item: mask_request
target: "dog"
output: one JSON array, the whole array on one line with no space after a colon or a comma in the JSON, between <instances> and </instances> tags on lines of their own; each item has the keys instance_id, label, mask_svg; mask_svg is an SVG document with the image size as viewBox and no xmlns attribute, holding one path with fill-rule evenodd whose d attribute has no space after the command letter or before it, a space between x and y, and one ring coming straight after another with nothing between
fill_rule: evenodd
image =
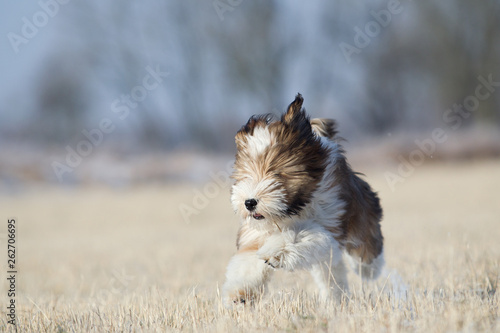
<instances>
[{"instance_id":1,"label":"dog","mask_svg":"<svg viewBox=\"0 0 500 333\"><path fill-rule=\"evenodd\" d=\"M344 259L349 263L353 270L364 278L373 279L378 277L384 264L383 239L380 223L382 216L382 210L378 196L365 181L360 178L358 173L353 172L345 157L337 135L336 122L330 119L310 119L302 107L304 97L299 93L279 121L269 114L251 117L245 126L238 131L235 138L237 150L232 178L234 182L231 191L231 203L241 222L236 240L237 252L229 261L222 295L224 304L229 308L234 304L253 304L262 294L274 270L279 269L290 271L301 269L309 270L319 288L320 299L327 300L334 299L341 300L343 295L348 292L347 271Z\"/></svg>"}]
</instances>

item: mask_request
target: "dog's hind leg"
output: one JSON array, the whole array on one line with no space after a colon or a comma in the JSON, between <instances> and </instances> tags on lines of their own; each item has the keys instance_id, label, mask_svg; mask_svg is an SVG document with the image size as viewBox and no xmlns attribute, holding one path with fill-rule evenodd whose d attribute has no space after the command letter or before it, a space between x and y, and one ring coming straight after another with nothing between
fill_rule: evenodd
<instances>
[{"instance_id":1,"label":"dog's hind leg","mask_svg":"<svg viewBox=\"0 0 500 333\"><path fill-rule=\"evenodd\" d=\"M380 254L368 262L363 261L362 257L356 256L358 255L351 254L347 252L346 256L349 263L354 272L359 275L364 279L370 279L370 280L378 278L383 268L385 263L383 249Z\"/></svg>"},{"instance_id":2,"label":"dog's hind leg","mask_svg":"<svg viewBox=\"0 0 500 333\"><path fill-rule=\"evenodd\" d=\"M339 260L335 262L327 261L316 264L313 266L310 272L316 283L319 289L319 294L322 301L333 299L341 303L342 298L348 291L347 271L343 260Z\"/></svg>"},{"instance_id":3,"label":"dog's hind leg","mask_svg":"<svg viewBox=\"0 0 500 333\"><path fill-rule=\"evenodd\" d=\"M241 251L232 257L227 267L226 276L226 281L223 287L223 302L226 307L230 307L235 304L252 304L262 293L272 272L272 268L262 260L258 258L255 251Z\"/></svg>"}]
</instances>

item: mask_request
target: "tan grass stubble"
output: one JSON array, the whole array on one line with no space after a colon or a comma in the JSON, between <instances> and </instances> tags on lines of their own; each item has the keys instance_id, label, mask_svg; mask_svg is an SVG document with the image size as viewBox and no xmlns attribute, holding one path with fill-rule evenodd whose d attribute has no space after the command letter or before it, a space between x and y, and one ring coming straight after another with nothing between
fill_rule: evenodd
<instances>
[{"instance_id":1,"label":"tan grass stubble","mask_svg":"<svg viewBox=\"0 0 500 333\"><path fill-rule=\"evenodd\" d=\"M500 162L485 162L460 165L434 165L421 168L392 194L384 182L382 170L363 170L380 194L385 212L383 225L387 270L377 282L363 284L355 274L350 275L351 291L340 304L323 305L317 302L314 285L307 274L276 272L267 294L254 308L224 310L219 297L219 288L223 282L225 266L233 252L237 223L230 207L228 191L224 191L188 223L181 218L178 208L181 203L191 204L193 186L137 187L118 191L96 187L73 190L42 188L0 198L0 212L18 219L19 272L17 302L18 328L22 331L152 331L175 330L221 331L234 330L249 331L271 329L310 331L325 330L366 332L377 331L500 331L498 284L500 275ZM1 306L0 330L14 331L6 319L6 307ZM6 280L1 279L1 304L6 305Z\"/></svg>"}]
</instances>

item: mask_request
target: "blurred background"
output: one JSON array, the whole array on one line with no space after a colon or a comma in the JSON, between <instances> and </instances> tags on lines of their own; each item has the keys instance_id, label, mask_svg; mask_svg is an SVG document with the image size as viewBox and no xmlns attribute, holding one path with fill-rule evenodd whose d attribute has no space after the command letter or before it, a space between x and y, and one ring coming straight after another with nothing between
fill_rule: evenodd
<instances>
[{"instance_id":1,"label":"blurred background","mask_svg":"<svg viewBox=\"0 0 500 333\"><path fill-rule=\"evenodd\" d=\"M27 183L81 184L91 182L119 186L144 182L201 181L208 179L208 170L224 167L234 154L234 135L252 114L282 112L298 91L304 95L306 108L313 117L336 118L354 163L397 164L417 148L415 141L430 139L434 129L441 128L449 139L437 145L430 161L500 157L500 2L495 0L379 1L338 0L325 2L216 0L196 1L100 1L42 0L4 3L0 17L0 180L3 188L9 190Z\"/></svg>"},{"instance_id":2,"label":"blurred background","mask_svg":"<svg viewBox=\"0 0 500 333\"><path fill-rule=\"evenodd\" d=\"M216 310L227 262L234 251L238 220L230 205L230 175L235 152L234 135L252 114L281 113L300 91L305 99L304 106L312 117L336 118L349 161L379 194L384 211L383 229L387 266L395 292L414 295L399 309L379 297L388 280L384 278L362 303L352 302L355 311L332 312L334 326L359 331L352 320L371 326L380 317L380 327L364 329L370 332L395 327L394 331L499 331L497 283L500 279L500 209L498 195L500 184L500 0L397 0L265 1L238 0L172 1L25 0L3 1L0 13L0 222L0 243L7 239L6 219L14 217L18 223L18 303L20 331L105 331L182 329L192 325L197 330L232 331L235 317ZM287 323L275 330L301 330L301 322L318 321L314 330L325 330L323 316L297 310L285 317L281 307L283 290L316 290L305 275L296 279L276 279L270 289L281 309L267 312L264 318L280 318ZM262 330L261 312L238 323L238 330ZM0 276L0 290L7 290L8 279ZM7 292L0 291L0 303L8 302ZM0 331L7 325L0 309ZM353 289L364 286L354 280Z\"/></svg>"}]
</instances>

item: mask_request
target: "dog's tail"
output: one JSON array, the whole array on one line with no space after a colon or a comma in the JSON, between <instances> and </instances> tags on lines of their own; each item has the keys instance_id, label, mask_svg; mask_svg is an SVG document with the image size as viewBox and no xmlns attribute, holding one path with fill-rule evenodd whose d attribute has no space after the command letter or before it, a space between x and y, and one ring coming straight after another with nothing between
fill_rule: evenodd
<instances>
[{"instance_id":1,"label":"dog's tail","mask_svg":"<svg viewBox=\"0 0 500 333\"><path fill-rule=\"evenodd\" d=\"M380 223L383 214L378 195L371 188L367 182L362 179L356 174L351 172L344 180L343 184L344 188L342 197L346 203L345 212L343 219L346 232L345 245L345 249L348 255L348 260L353 270L364 278L372 279L376 279L379 275L384 265L383 246L383 238ZM339 161L339 165L346 170L350 170L345 160Z\"/></svg>"},{"instance_id":2,"label":"dog's tail","mask_svg":"<svg viewBox=\"0 0 500 333\"><path fill-rule=\"evenodd\" d=\"M316 135L329 138L329 139L333 139L337 134L337 125L335 121L331 119L319 118L315 118L310 121L312 128L313 131Z\"/></svg>"}]
</instances>

